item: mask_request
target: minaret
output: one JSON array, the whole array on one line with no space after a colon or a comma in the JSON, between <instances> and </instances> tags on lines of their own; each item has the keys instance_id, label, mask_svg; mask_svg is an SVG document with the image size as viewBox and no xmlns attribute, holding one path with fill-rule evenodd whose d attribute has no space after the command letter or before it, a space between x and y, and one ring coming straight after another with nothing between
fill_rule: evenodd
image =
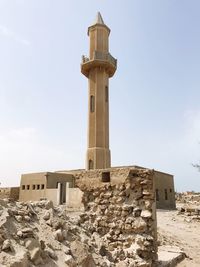
<instances>
[{"instance_id":1,"label":"minaret","mask_svg":"<svg viewBox=\"0 0 200 267\"><path fill-rule=\"evenodd\" d=\"M110 29L105 25L100 13L98 11L95 23L88 28L88 35L90 39L90 45L89 58L82 56L81 72L88 78L89 85L88 102L88 146L86 160L86 169L103 169L111 167L111 157L109 147L109 78L113 76L117 67L117 60L110 55L109 50L109 39Z\"/></svg>"}]
</instances>

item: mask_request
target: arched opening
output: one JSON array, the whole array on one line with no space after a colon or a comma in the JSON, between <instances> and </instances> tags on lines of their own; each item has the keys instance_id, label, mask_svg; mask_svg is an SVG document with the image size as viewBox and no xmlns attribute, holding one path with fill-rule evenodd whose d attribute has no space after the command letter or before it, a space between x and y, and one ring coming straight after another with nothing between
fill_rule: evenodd
<instances>
[{"instance_id":1,"label":"arched opening","mask_svg":"<svg viewBox=\"0 0 200 267\"><path fill-rule=\"evenodd\" d=\"M94 164L92 160L90 159L88 163L88 166L89 170L94 169Z\"/></svg>"}]
</instances>

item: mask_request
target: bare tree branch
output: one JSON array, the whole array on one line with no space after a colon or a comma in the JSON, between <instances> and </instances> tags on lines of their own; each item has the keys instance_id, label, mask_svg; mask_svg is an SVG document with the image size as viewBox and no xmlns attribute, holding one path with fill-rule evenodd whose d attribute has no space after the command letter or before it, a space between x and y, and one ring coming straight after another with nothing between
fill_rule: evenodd
<instances>
[{"instance_id":1,"label":"bare tree branch","mask_svg":"<svg viewBox=\"0 0 200 267\"><path fill-rule=\"evenodd\" d=\"M192 164L192 166L198 169L199 172L200 170L200 164Z\"/></svg>"}]
</instances>

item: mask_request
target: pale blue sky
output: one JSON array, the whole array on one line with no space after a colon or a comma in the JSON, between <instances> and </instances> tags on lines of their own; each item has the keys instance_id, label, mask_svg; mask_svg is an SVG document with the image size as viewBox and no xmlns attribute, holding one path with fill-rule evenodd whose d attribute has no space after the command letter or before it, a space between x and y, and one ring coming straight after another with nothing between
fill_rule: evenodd
<instances>
[{"instance_id":1,"label":"pale blue sky","mask_svg":"<svg viewBox=\"0 0 200 267\"><path fill-rule=\"evenodd\" d=\"M200 0L131 0L127 1L111 0L107 1L93 0L80 1L64 0L0 0L0 180L2 186L19 185L20 173L80 168L84 168L87 143L87 80L80 72L80 63L82 54L88 54L89 42L87 34L87 27L92 24L97 12L100 11L106 24L111 28L110 41L110 53L118 59L118 69L115 75L110 81L110 146L113 166L126 165L139 165L175 174L175 186L178 191L187 190L200 191L200 174L190 164L200 160L200 84Z\"/></svg>"}]
</instances>

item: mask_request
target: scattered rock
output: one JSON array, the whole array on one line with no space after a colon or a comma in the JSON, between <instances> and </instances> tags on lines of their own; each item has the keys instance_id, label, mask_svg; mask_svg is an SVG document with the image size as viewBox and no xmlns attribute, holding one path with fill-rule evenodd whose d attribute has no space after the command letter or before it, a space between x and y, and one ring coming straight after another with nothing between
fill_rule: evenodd
<instances>
[{"instance_id":1,"label":"scattered rock","mask_svg":"<svg viewBox=\"0 0 200 267\"><path fill-rule=\"evenodd\" d=\"M62 231L63 230L59 229L54 232L55 239L59 241L60 242L64 241L63 240L63 236Z\"/></svg>"},{"instance_id":2,"label":"scattered rock","mask_svg":"<svg viewBox=\"0 0 200 267\"><path fill-rule=\"evenodd\" d=\"M25 221L30 222L31 221L31 217L27 215L25 215L24 218Z\"/></svg>"},{"instance_id":3,"label":"scattered rock","mask_svg":"<svg viewBox=\"0 0 200 267\"><path fill-rule=\"evenodd\" d=\"M8 239L7 239L3 242L2 249L2 250L6 252L10 252L14 251L13 247L10 240Z\"/></svg>"},{"instance_id":4,"label":"scattered rock","mask_svg":"<svg viewBox=\"0 0 200 267\"><path fill-rule=\"evenodd\" d=\"M141 217L146 218L151 218L152 216L152 212L151 212L148 210L142 210L141 215Z\"/></svg>"},{"instance_id":5,"label":"scattered rock","mask_svg":"<svg viewBox=\"0 0 200 267\"><path fill-rule=\"evenodd\" d=\"M57 256L55 252L56 251L54 251L50 248L46 248L45 250L51 259L52 257L53 260L57 260L58 257Z\"/></svg>"},{"instance_id":6,"label":"scattered rock","mask_svg":"<svg viewBox=\"0 0 200 267\"><path fill-rule=\"evenodd\" d=\"M65 263L70 267L76 267L77 265L75 261L71 255L66 255L65 259Z\"/></svg>"},{"instance_id":7,"label":"scattered rock","mask_svg":"<svg viewBox=\"0 0 200 267\"><path fill-rule=\"evenodd\" d=\"M39 247L37 247L33 249L30 251L30 257L31 261L39 263L38 262L38 261L40 258L40 256L41 252Z\"/></svg>"},{"instance_id":8,"label":"scattered rock","mask_svg":"<svg viewBox=\"0 0 200 267\"><path fill-rule=\"evenodd\" d=\"M22 222L22 216L20 215L16 215L15 218L19 223Z\"/></svg>"},{"instance_id":9,"label":"scattered rock","mask_svg":"<svg viewBox=\"0 0 200 267\"><path fill-rule=\"evenodd\" d=\"M50 218L50 212L48 211L46 211L43 217L44 220L49 220Z\"/></svg>"},{"instance_id":10,"label":"scattered rock","mask_svg":"<svg viewBox=\"0 0 200 267\"><path fill-rule=\"evenodd\" d=\"M36 248L40 248L40 244L39 241L33 238L29 238L25 239L25 246L28 250L32 250Z\"/></svg>"},{"instance_id":11,"label":"scattered rock","mask_svg":"<svg viewBox=\"0 0 200 267\"><path fill-rule=\"evenodd\" d=\"M70 246L72 255L73 255L76 260L78 264L79 265L83 267L91 267L95 266L95 263L93 258L91 254L91 253L88 252L87 246L82 243L78 241L73 241Z\"/></svg>"}]
</instances>

